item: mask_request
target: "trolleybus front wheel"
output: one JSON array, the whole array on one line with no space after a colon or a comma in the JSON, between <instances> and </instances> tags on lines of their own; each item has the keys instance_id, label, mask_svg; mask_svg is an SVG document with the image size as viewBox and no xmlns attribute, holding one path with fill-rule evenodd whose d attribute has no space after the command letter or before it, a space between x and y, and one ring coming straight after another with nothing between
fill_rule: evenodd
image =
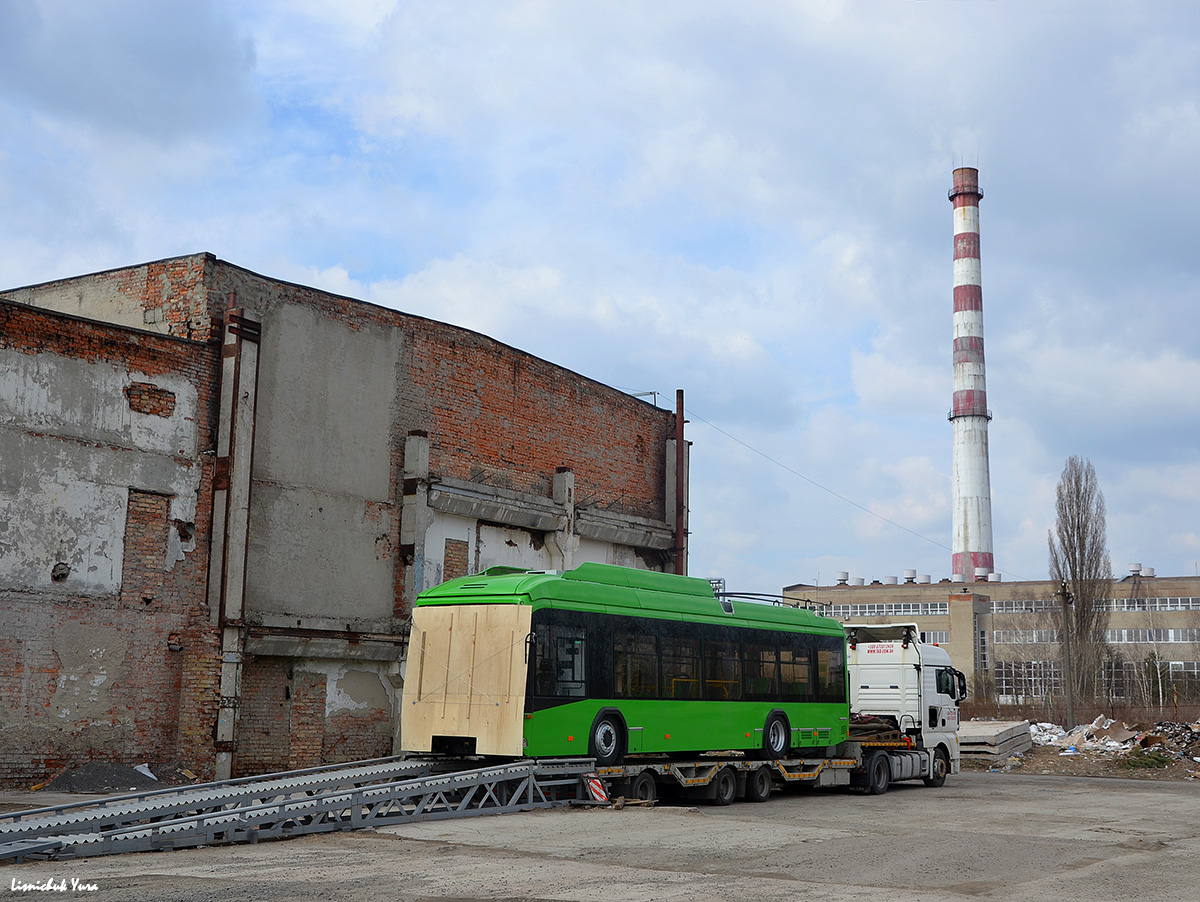
<instances>
[{"instance_id":1,"label":"trolleybus front wheel","mask_svg":"<svg viewBox=\"0 0 1200 902\"><path fill-rule=\"evenodd\" d=\"M608 766L618 763L624 756L623 725L618 715L614 713L602 712L595 721L591 733L591 746L590 751L598 767Z\"/></svg>"},{"instance_id":2,"label":"trolleybus front wheel","mask_svg":"<svg viewBox=\"0 0 1200 902\"><path fill-rule=\"evenodd\" d=\"M782 713L774 712L768 718L763 729L763 744L759 757L768 760L777 760L786 756L790 748L790 731L787 719Z\"/></svg>"}]
</instances>

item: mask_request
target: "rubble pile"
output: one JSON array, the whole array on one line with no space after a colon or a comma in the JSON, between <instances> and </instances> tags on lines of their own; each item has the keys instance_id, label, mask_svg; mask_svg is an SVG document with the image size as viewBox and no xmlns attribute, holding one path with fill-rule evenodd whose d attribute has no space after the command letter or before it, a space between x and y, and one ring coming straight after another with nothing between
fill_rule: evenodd
<instances>
[{"instance_id":1,"label":"rubble pile","mask_svg":"<svg viewBox=\"0 0 1200 902\"><path fill-rule=\"evenodd\" d=\"M1084 752L1117 757L1144 750L1151 750L1173 758L1200 762L1200 722L1186 724L1164 721L1150 725L1140 724L1126 725L1100 715L1092 723L1078 726L1069 732L1053 723L1030 723L1033 745L1058 747L1060 756L1069 756Z\"/></svg>"}]
</instances>

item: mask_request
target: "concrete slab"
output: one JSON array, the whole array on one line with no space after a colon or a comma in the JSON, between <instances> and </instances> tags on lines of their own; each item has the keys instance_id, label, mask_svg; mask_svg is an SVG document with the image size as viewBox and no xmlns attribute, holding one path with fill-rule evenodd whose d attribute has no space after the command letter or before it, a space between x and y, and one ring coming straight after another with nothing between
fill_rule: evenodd
<instances>
[{"instance_id":1,"label":"concrete slab","mask_svg":"<svg viewBox=\"0 0 1200 902\"><path fill-rule=\"evenodd\" d=\"M1033 746L1029 737L1016 736L1002 742L998 745L976 745L960 746L960 751L963 758L975 760L1002 761L1015 754L1027 751Z\"/></svg>"},{"instance_id":2,"label":"concrete slab","mask_svg":"<svg viewBox=\"0 0 1200 902\"><path fill-rule=\"evenodd\" d=\"M998 745L1007 740L1020 736L1030 737L1030 724L1026 721L977 721L973 720L960 723L959 734L960 745Z\"/></svg>"}]
</instances>

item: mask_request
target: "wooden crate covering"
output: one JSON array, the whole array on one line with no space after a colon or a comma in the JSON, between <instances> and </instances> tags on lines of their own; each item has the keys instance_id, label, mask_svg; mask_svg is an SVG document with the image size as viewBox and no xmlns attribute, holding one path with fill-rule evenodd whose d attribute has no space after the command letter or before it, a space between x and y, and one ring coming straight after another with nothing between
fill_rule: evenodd
<instances>
[{"instance_id":1,"label":"wooden crate covering","mask_svg":"<svg viewBox=\"0 0 1200 902\"><path fill-rule=\"evenodd\" d=\"M525 643L531 627L531 609L528 605L490 604L480 605L419 606L414 611L401 716L402 747L407 751L431 751L433 736L476 736L476 754L518 756L523 754L523 719L527 671Z\"/></svg>"}]
</instances>

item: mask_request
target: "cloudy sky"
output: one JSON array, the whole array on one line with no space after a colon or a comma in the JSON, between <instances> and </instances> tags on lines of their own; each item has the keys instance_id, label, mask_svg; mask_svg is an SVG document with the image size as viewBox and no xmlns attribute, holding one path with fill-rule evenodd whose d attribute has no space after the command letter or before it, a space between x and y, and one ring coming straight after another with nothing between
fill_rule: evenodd
<instances>
[{"instance_id":1,"label":"cloudy sky","mask_svg":"<svg viewBox=\"0 0 1200 902\"><path fill-rule=\"evenodd\" d=\"M774 591L796 582L828 584L839 569L872 580L915 569L936 579L950 575L952 216L946 194L955 165L979 167L995 555L1005 580L1045 578L1055 486L1068 455L1091 459L1108 503L1109 544L1118 576L1135 560L1165 575L1193 575L1200 560L1200 180L1200 7L1193 3L1012 0L802 0L798 2L394 2L383 0L220 2L3 0L0 24L0 287L16 286L204 250L258 272L466 326L630 392L686 393L692 456L692 572L749 591Z\"/></svg>"}]
</instances>

